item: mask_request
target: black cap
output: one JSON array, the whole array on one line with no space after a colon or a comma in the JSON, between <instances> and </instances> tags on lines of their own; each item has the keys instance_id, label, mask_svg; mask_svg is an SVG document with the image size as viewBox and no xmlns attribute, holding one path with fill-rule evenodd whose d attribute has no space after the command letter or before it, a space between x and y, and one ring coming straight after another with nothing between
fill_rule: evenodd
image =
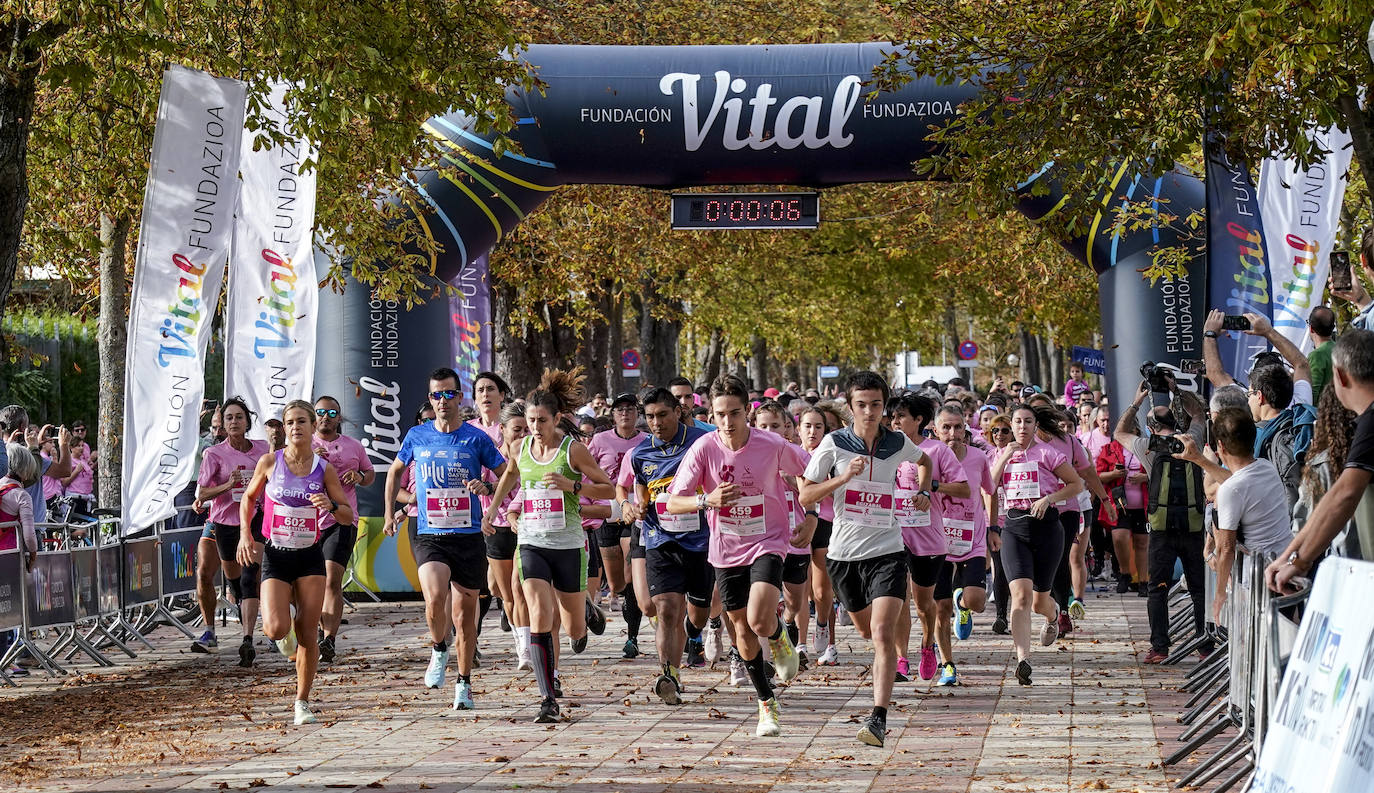
<instances>
[{"instance_id":1,"label":"black cap","mask_svg":"<svg viewBox=\"0 0 1374 793\"><path fill-rule=\"evenodd\" d=\"M613 408L622 404L628 404L638 406L638 399L632 394L627 392L616 395L612 401L610 406Z\"/></svg>"}]
</instances>

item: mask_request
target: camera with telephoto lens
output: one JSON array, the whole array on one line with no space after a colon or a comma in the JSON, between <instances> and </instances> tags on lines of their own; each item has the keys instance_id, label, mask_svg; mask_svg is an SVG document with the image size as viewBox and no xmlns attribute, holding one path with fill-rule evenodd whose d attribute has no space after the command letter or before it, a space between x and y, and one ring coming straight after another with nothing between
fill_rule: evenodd
<instances>
[{"instance_id":1,"label":"camera with telephoto lens","mask_svg":"<svg viewBox=\"0 0 1374 793\"><path fill-rule=\"evenodd\" d=\"M1173 436L1160 434L1154 434L1149 438L1148 445L1148 450L1153 453L1163 453L1175 456L1184 453L1184 447L1180 440Z\"/></svg>"},{"instance_id":2,"label":"camera with telephoto lens","mask_svg":"<svg viewBox=\"0 0 1374 793\"><path fill-rule=\"evenodd\" d=\"M1140 367L1141 376L1148 382L1151 391L1158 393L1167 393L1171 391L1172 373L1168 368L1147 360Z\"/></svg>"}]
</instances>

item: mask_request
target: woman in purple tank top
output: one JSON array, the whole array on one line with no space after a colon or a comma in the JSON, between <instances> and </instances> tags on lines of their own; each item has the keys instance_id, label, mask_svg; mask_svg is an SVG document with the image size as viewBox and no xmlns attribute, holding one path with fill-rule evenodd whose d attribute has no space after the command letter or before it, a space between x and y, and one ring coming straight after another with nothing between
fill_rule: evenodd
<instances>
[{"instance_id":1,"label":"woman in purple tank top","mask_svg":"<svg viewBox=\"0 0 1374 793\"><path fill-rule=\"evenodd\" d=\"M262 563L261 610L264 632L288 658L294 649L297 677L295 724L300 725L317 721L307 703L318 663L318 627L325 594L324 559L321 547L321 522L326 513L341 525L351 525L354 517L333 465L314 454L311 447L316 417L312 404L295 399L284 407L282 417L287 443L283 449L261 456L241 502L241 535L237 555L241 564ZM263 497L262 530L267 544L256 543L250 528L259 498ZM290 609L293 600L296 606L294 625Z\"/></svg>"}]
</instances>

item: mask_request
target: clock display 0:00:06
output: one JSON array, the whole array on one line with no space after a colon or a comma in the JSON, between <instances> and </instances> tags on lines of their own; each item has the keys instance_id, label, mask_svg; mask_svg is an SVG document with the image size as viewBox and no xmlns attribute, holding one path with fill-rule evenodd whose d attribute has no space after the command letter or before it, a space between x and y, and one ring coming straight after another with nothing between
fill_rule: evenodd
<instances>
[{"instance_id":1,"label":"clock display 0:00:06","mask_svg":"<svg viewBox=\"0 0 1374 793\"><path fill-rule=\"evenodd\" d=\"M799 221L803 216L801 199L796 198L765 200L756 199L740 199L726 200L714 199L693 201L693 210L700 208L700 218L708 222L753 222L768 220L776 222ZM697 211L692 211L693 216L699 215Z\"/></svg>"}]
</instances>

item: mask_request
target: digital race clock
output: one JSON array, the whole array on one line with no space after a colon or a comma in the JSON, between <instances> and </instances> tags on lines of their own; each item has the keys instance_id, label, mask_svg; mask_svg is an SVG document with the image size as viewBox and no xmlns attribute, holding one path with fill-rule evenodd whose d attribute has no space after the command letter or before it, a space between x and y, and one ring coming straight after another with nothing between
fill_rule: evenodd
<instances>
[{"instance_id":1,"label":"digital race clock","mask_svg":"<svg viewBox=\"0 0 1374 793\"><path fill-rule=\"evenodd\" d=\"M791 228L815 229L819 221L819 195L813 192L803 193L680 193L671 195L671 228L676 229L768 229Z\"/></svg>"}]
</instances>

